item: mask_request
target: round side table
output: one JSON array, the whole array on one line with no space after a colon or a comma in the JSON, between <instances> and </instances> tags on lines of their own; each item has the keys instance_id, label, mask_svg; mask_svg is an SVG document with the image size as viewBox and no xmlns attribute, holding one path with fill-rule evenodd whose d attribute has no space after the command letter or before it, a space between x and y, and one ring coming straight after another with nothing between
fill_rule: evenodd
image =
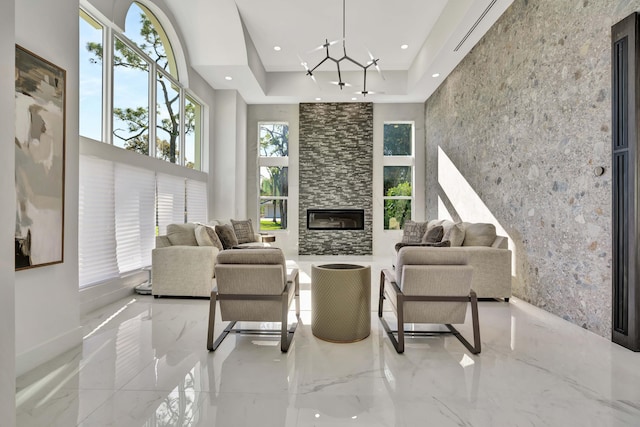
<instances>
[{"instance_id":1,"label":"round side table","mask_svg":"<svg viewBox=\"0 0 640 427\"><path fill-rule=\"evenodd\" d=\"M311 328L313 335L326 341L344 343L360 341L370 335L371 301L371 266L365 266L349 264L327 264L317 266L313 265L311 282L312 322Z\"/></svg>"}]
</instances>

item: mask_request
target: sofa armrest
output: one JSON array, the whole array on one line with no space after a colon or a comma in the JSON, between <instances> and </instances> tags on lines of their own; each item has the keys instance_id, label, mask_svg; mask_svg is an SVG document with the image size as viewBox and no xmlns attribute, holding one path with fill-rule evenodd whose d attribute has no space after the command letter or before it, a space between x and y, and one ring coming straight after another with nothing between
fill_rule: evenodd
<instances>
[{"instance_id":1,"label":"sofa armrest","mask_svg":"<svg viewBox=\"0 0 640 427\"><path fill-rule=\"evenodd\" d=\"M504 249L508 249L508 238L504 236L497 235L491 247L493 248Z\"/></svg>"},{"instance_id":2,"label":"sofa armrest","mask_svg":"<svg viewBox=\"0 0 640 427\"><path fill-rule=\"evenodd\" d=\"M215 246L174 246L153 249L152 252L152 295L209 296L212 288L212 282L214 275L215 260L219 251Z\"/></svg>"}]
</instances>

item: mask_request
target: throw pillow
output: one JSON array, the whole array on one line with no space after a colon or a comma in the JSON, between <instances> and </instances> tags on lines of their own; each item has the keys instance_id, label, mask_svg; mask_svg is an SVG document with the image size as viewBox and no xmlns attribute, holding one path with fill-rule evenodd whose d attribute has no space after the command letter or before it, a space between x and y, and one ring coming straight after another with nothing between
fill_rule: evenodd
<instances>
[{"instance_id":1,"label":"throw pillow","mask_svg":"<svg viewBox=\"0 0 640 427\"><path fill-rule=\"evenodd\" d=\"M255 241L254 232L252 225L251 219L243 220L235 220L231 219L231 221L235 235L239 244L247 243Z\"/></svg>"},{"instance_id":2,"label":"throw pillow","mask_svg":"<svg viewBox=\"0 0 640 427\"><path fill-rule=\"evenodd\" d=\"M232 224L225 224L221 225L215 225L215 231L221 242L224 249L228 249L232 248L237 245L238 245L238 241L235 234Z\"/></svg>"},{"instance_id":3,"label":"throw pillow","mask_svg":"<svg viewBox=\"0 0 640 427\"><path fill-rule=\"evenodd\" d=\"M196 240L199 246L214 246L220 250L223 250L223 246L214 228L210 226L202 224L196 225L195 234Z\"/></svg>"},{"instance_id":4,"label":"throw pillow","mask_svg":"<svg viewBox=\"0 0 640 427\"><path fill-rule=\"evenodd\" d=\"M465 231L464 226L460 223L454 223L450 221L446 221L443 223L444 233L442 240L449 240L452 246L461 246L465 238Z\"/></svg>"},{"instance_id":5,"label":"throw pillow","mask_svg":"<svg viewBox=\"0 0 640 427\"><path fill-rule=\"evenodd\" d=\"M436 243L441 241L443 237L444 233L443 226L439 225L434 227L428 228L422 238L421 243Z\"/></svg>"},{"instance_id":6,"label":"throw pillow","mask_svg":"<svg viewBox=\"0 0 640 427\"><path fill-rule=\"evenodd\" d=\"M427 222L417 222L409 220L404 222L403 232L402 243L420 243L424 234L425 234L427 226Z\"/></svg>"},{"instance_id":7,"label":"throw pillow","mask_svg":"<svg viewBox=\"0 0 640 427\"><path fill-rule=\"evenodd\" d=\"M193 223L187 223L185 224L168 224L167 226L166 233L167 237L172 245L191 246L197 246L197 242L195 236L195 229L196 225Z\"/></svg>"},{"instance_id":8,"label":"throw pillow","mask_svg":"<svg viewBox=\"0 0 640 427\"><path fill-rule=\"evenodd\" d=\"M462 246L480 246L491 247L496 238L496 230L495 225L488 223L465 223L465 238Z\"/></svg>"}]
</instances>

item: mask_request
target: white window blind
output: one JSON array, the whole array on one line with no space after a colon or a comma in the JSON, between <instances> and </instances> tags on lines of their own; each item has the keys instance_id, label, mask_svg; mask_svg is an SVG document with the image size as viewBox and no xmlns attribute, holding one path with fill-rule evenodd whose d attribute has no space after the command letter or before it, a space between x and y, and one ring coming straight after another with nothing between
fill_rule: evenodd
<instances>
[{"instance_id":1,"label":"white window blind","mask_svg":"<svg viewBox=\"0 0 640 427\"><path fill-rule=\"evenodd\" d=\"M166 234L166 225L174 223L185 223L185 178L158 173L157 176L157 207L158 233L162 235Z\"/></svg>"},{"instance_id":2,"label":"white window blind","mask_svg":"<svg viewBox=\"0 0 640 427\"><path fill-rule=\"evenodd\" d=\"M114 217L115 213L114 180L114 170L112 162L103 160L93 157L81 155L79 169L79 283L81 288L100 281L115 277L119 274L116 257L116 238Z\"/></svg>"},{"instance_id":3,"label":"white window blind","mask_svg":"<svg viewBox=\"0 0 640 427\"><path fill-rule=\"evenodd\" d=\"M206 223L208 222L207 207L207 187L206 182L187 179L186 184L186 199L187 221L190 222L197 222Z\"/></svg>"},{"instance_id":4,"label":"white window blind","mask_svg":"<svg viewBox=\"0 0 640 427\"><path fill-rule=\"evenodd\" d=\"M119 272L122 273L142 268L151 265L151 252L154 247L155 223L155 172L122 164L115 164L115 223L117 247L117 257Z\"/></svg>"}]
</instances>

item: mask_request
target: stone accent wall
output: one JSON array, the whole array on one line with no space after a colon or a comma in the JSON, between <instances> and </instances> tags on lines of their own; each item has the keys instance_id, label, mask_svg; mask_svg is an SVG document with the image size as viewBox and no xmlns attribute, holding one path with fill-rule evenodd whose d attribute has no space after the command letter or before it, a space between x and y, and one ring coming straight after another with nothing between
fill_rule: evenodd
<instances>
[{"instance_id":1,"label":"stone accent wall","mask_svg":"<svg viewBox=\"0 0 640 427\"><path fill-rule=\"evenodd\" d=\"M315 103L313 104L300 104L299 199L299 255L368 255L372 253L373 112L373 103ZM306 230L306 213L309 208L325 209L330 208L356 208L365 210L365 230Z\"/></svg>"},{"instance_id":2,"label":"stone accent wall","mask_svg":"<svg viewBox=\"0 0 640 427\"><path fill-rule=\"evenodd\" d=\"M438 148L442 149L513 240L516 254L514 295L594 332L609 337L611 325L611 120L610 33L612 25L640 7L640 1L618 0L559 1L555 0L516 0L426 103L427 183L427 217L436 217L439 195L450 210L455 210L438 184ZM594 177L595 166L604 166L607 171L602 177Z\"/></svg>"}]
</instances>

